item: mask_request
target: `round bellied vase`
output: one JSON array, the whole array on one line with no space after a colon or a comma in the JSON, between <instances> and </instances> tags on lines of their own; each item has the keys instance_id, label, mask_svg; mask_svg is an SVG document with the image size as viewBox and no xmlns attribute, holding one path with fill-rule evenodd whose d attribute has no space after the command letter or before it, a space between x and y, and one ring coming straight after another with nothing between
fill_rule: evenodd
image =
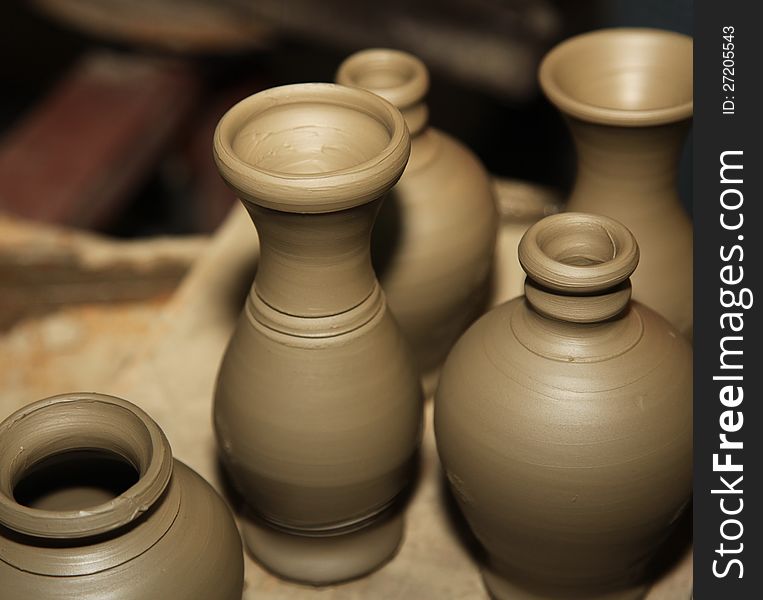
<instances>
[{"instance_id":1,"label":"round bellied vase","mask_svg":"<svg viewBox=\"0 0 763 600\"><path fill-rule=\"evenodd\" d=\"M621 223L599 215L564 213L544 218L529 229L520 242L519 259L526 272L525 295L497 307L478 320L455 345L446 362L435 400L435 431L438 450L451 489L470 526L488 554L483 577L490 594L500 600L546 600L564 598L607 600L640 598L644 593L646 567L690 499L692 474L692 353L688 341L658 313L631 299L630 277L640 256L633 235Z\"/></svg>"},{"instance_id":2,"label":"round bellied vase","mask_svg":"<svg viewBox=\"0 0 763 600\"><path fill-rule=\"evenodd\" d=\"M433 393L442 361L458 337L486 308L498 218L490 178L477 157L459 141L428 124L428 110L425 99L430 84L426 66L412 54L390 49L367 49L351 55L339 67L335 80L340 84L366 89L387 99L401 110L411 135L411 156L405 171L383 205L372 236L373 262L389 305L411 346L423 378L426 395Z\"/></svg>"}]
</instances>

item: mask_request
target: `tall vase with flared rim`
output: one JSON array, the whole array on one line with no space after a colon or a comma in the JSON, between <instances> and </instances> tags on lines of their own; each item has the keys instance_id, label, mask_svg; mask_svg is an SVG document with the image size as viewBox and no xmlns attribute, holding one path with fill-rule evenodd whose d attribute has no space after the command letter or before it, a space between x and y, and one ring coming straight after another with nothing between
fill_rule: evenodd
<instances>
[{"instance_id":1,"label":"tall vase with flared rim","mask_svg":"<svg viewBox=\"0 0 763 600\"><path fill-rule=\"evenodd\" d=\"M118 590L119 599L132 600L159 598L240 600L243 588L243 555L241 541L230 510L206 481L179 461L173 460L169 443L158 425L138 407L120 398L93 393L70 393L41 400L23 407L0 424L0 595L5 600L27 600L31 598L71 598L97 600L104 598L104 590Z\"/></svg>"},{"instance_id":2,"label":"tall vase with flared rim","mask_svg":"<svg viewBox=\"0 0 763 600\"><path fill-rule=\"evenodd\" d=\"M578 154L577 179L567 205L567 210L602 214L620 220L635 234L641 249L641 264L634 276L635 298L655 309L690 339L693 322L693 247L691 222L681 206L677 190L678 163L693 112L692 38L678 33L653 29L605 29L577 36L558 45L544 59L539 72L540 83L546 95L564 115L571 131Z\"/></svg>"},{"instance_id":3,"label":"tall vase with flared rim","mask_svg":"<svg viewBox=\"0 0 763 600\"><path fill-rule=\"evenodd\" d=\"M646 568L690 499L692 472L692 355L689 343L656 312L631 299L630 276L638 262L638 246L629 231L617 221L598 215L564 213L543 219L528 230L519 245L520 264L527 273L525 295L493 309L474 324L455 345L446 362L435 400L435 431L439 455L455 498L489 558L482 575L491 595L500 600L545 600L568 598L595 600L630 600L644 596Z\"/></svg>"},{"instance_id":4,"label":"tall vase with flared rim","mask_svg":"<svg viewBox=\"0 0 763 600\"><path fill-rule=\"evenodd\" d=\"M486 307L498 219L489 175L474 154L458 141L428 124L428 110L425 99L430 84L426 66L414 55L391 49L368 49L353 54L342 63L337 72L336 81L341 84L366 89L388 100L401 110L411 135L411 157L403 175L382 206L372 237L373 262L390 306L412 348L422 374L426 395L433 393L442 361L458 337Z\"/></svg>"},{"instance_id":5,"label":"tall vase with flared rim","mask_svg":"<svg viewBox=\"0 0 763 600\"><path fill-rule=\"evenodd\" d=\"M400 542L403 525L399 501L410 480L421 433L422 401L418 375L401 332L388 310L370 260L370 233L383 196L401 176L410 152L409 136L401 113L385 100L367 92L330 84L300 84L271 89L240 101L221 119L214 137L214 155L221 174L252 216L260 239L260 264L246 304L221 364L215 393L214 422L222 459L248 506L243 532L248 549L265 567L282 577L320 586L362 576L392 558Z\"/></svg>"}]
</instances>

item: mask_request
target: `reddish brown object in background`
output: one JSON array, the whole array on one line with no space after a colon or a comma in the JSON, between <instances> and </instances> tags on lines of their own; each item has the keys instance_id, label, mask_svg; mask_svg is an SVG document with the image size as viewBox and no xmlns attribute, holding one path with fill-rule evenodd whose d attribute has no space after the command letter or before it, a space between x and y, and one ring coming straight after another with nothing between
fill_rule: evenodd
<instances>
[{"instance_id":1,"label":"reddish brown object in background","mask_svg":"<svg viewBox=\"0 0 763 600\"><path fill-rule=\"evenodd\" d=\"M266 75L262 77L256 74L244 81L215 92L203 102L202 111L196 116L193 127L189 128L189 139L182 158L192 176L192 183L190 193L190 224L194 232L212 233L222 224L237 200L234 194L221 178L210 151L217 124L228 109L242 99L272 86Z\"/></svg>"},{"instance_id":2,"label":"reddish brown object in background","mask_svg":"<svg viewBox=\"0 0 763 600\"><path fill-rule=\"evenodd\" d=\"M86 56L45 99L28 114L0 144L0 210L35 220L92 228L104 226L144 177L194 107L200 91L199 80L185 63L98 52Z\"/></svg>"}]
</instances>

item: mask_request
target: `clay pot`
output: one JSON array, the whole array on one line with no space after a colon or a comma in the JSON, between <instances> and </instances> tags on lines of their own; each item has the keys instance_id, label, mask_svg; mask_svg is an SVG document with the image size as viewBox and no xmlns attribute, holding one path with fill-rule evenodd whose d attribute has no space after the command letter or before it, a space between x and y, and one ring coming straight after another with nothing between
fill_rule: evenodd
<instances>
[{"instance_id":1,"label":"clay pot","mask_svg":"<svg viewBox=\"0 0 763 600\"><path fill-rule=\"evenodd\" d=\"M124 600L194 599L241 600L243 585L243 557L240 537L228 508L208 483L181 462L173 460L169 443L157 424L141 410L125 400L100 394L80 393L52 397L26 406L7 418L0 426L0 593L4 600L55 599L99 600L114 594Z\"/></svg>"},{"instance_id":2,"label":"clay pot","mask_svg":"<svg viewBox=\"0 0 763 600\"><path fill-rule=\"evenodd\" d=\"M259 233L261 253L257 275L219 371L214 408L215 429L223 461L247 503L249 515L243 526L246 545L261 563L279 576L313 584L325 584L361 576L390 559L400 543L403 525L397 501L409 481L421 435L422 401L417 371L400 330L390 314L370 262L370 234L382 197L400 177L409 155L409 138L402 115L390 103L368 92L330 84L300 84L271 89L242 100L224 115L215 134L214 153L221 174L249 211Z\"/></svg>"},{"instance_id":3,"label":"clay pot","mask_svg":"<svg viewBox=\"0 0 763 600\"><path fill-rule=\"evenodd\" d=\"M578 157L577 179L566 210L602 214L620 220L634 233L641 249L641 264L633 280L636 298L658 311L690 338L693 323L692 226L680 203L677 191L678 164L685 137L690 126L693 108L692 38L681 34L653 29L609 29L583 34L561 43L545 57L539 71L540 83L546 95L565 116L575 141Z\"/></svg>"},{"instance_id":4,"label":"clay pot","mask_svg":"<svg viewBox=\"0 0 763 600\"><path fill-rule=\"evenodd\" d=\"M411 135L411 156L404 173L385 201L373 232L372 245L373 263L391 308L412 348L424 381L426 394L433 392L441 363L458 337L486 307L489 279L496 232L497 218L490 178L475 155L454 138L428 125L428 111L424 100L430 84L427 69L421 61L407 53L385 49L371 49L354 54L344 61L337 72L336 79L339 84L367 89L387 99L402 111Z\"/></svg>"},{"instance_id":5,"label":"clay pot","mask_svg":"<svg viewBox=\"0 0 763 600\"><path fill-rule=\"evenodd\" d=\"M630 298L629 278L640 256L633 235L618 222L601 216L565 212L545 218L527 231L519 246L520 261L527 274L526 295L499 306L482 317L460 338L446 361L435 400L435 430L439 454L458 504L489 557L483 576L492 596L502 600L577 598L604 600L639 598L644 593L644 569L690 498L692 470L692 353L688 341L657 313Z\"/></svg>"}]
</instances>

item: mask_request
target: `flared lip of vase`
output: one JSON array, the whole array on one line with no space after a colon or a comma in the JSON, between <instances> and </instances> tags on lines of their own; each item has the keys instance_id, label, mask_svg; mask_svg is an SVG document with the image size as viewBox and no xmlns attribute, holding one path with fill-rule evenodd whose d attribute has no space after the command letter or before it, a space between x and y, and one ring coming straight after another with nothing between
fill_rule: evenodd
<instances>
[{"instance_id":1,"label":"flared lip of vase","mask_svg":"<svg viewBox=\"0 0 763 600\"><path fill-rule=\"evenodd\" d=\"M385 194L399 179L407 163L410 152L410 136L404 119L399 110L386 100L366 90L327 83L304 83L276 87L255 94L234 105L220 120L214 135L214 157L223 178L243 201L286 212L315 213L338 211L367 203ZM388 138L385 145L374 152L370 159L360 160L342 168L307 173L268 169L242 158L234 149L234 140L244 127L272 109L283 111L298 123L300 109L309 106L324 105L356 112L360 116L372 119L386 130ZM267 137L269 131L257 132Z\"/></svg>"},{"instance_id":2,"label":"flared lip of vase","mask_svg":"<svg viewBox=\"0 0 763 600\"><path fill-rule=\"evenodd\" d=\"M693 71L692 56L693 38L677 32L652 28L606 28L575 36L557 45L543 58L538 73L539 83L547 97L562 112L583 121L605 125L638 127L662 125L681 121L691 118L693 111L692 79ZM680 68L688 81L684 82L689 95L678 101L655 101L652 106L642 107L635 106L627 107L609 106L579 97L565 84L561 75L571 69L591 69L602 68L600 75L610 76L618 71L626 73L628 68L633 74L657 68L662 69L660 87L664 90L673 83L664 67L671 62L676 65L676 73ZM628 45L641 47L630 53L623 51ZM634 58L643 58L650 63L633 62ZM619 65L611 61L624 61Z\"/></svg>"},{"instance_id":3,"label":"flared lip of vase","mask_svg":"<svg viewBox=\"0 0 763 600\"><path fill-rule=\"evenodd\" d=\"M116 397L94 393L70 393L47 398L25 406L0 423L0 456L5 457L0 467L0 525L22 534L40 538L77 539L95 536L117 529L132 522L150 508L164 493L172 475L173 459L169 442L160 428L146 413L128 401ZM138 481L114 498L95 506L73 510L53 510L39 509L20 504L14 497L14 487L27 472L42 461L54 456L78 450L94 450L121 456L138 471Z\"/></svg>"}]
</instances>

